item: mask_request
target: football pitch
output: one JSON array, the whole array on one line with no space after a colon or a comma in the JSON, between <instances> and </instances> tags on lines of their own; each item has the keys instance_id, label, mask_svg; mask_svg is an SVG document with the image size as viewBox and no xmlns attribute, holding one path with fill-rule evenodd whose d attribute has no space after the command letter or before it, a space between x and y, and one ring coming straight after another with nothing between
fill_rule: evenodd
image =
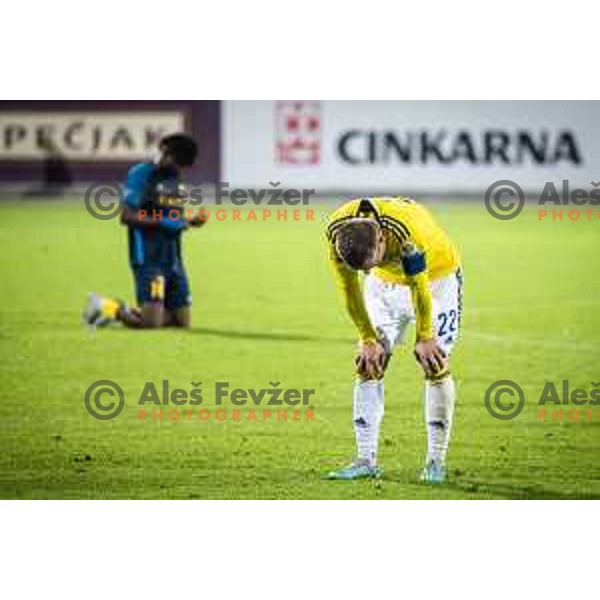
<instances>
[{"instance_id":1,"label":"football pitch","mask_svg":"<svg viewBox=\"0 0 600 600\"><path fill-rule=\"evenodd\" d=\"M0 498L240 498L253 499L600 498L600 405L537 405L546 381L588 391L600 382L600 221L537 221L537 207L528 206L514 221L499 221L487 214L482 201L436 203L430 207L462 251L465 284L462 334L451 363L459 388L454 429L448 460L449 482L436 488L417 483L426 443L422 411L422 385L410 342L397 350L386 379L386 414L383 425L379 460L386 473L381 481L329 482L321 476L350 460L353 453L352 390L355 335L325 262L321 217L340 202L314 205L315 221L210 220L206 227L185 233L186 262L194 299L192 330L134 331L115 326L90 334L79 321L86 293L93 290L132 301L133 287L127 263L126 230L116 222L95 220L78 200L6 200L0 203L0 386ZM290 405L286 422L275 414L287 407L215 404L216 382L229 382L229 388L259 389L315 389L308 406L300 406L296 422ZM203 399L190 418L169 419L170 407L137 404L147 381L162 385L189 390L200 381ZM513 380L522 387L526 400L522 412L510 421L494 418L483 403L487 388L497 380ZM124 391L125 407L113 420L92 418L83 402L87 388L97 380L114 380ZM223 421L216 417L219 408L226 412ZM151 415L163 408L163 420Z\"/></svg>"}]
</instances>

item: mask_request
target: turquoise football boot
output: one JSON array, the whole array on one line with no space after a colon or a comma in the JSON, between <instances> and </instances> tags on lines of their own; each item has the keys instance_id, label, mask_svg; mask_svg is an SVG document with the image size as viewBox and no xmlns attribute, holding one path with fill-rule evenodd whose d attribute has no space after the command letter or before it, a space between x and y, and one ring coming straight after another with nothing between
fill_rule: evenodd
<instances>
[{"instance_id":1,"label":"turquoise football boot","mask_svg":"<svg viewBox=\"0 0 600 600\"><path fill-rule=\"evenodd\" d=\"M429 460L423 470L420 477L420 482L431 484L440 484L445 483L447 476L447 470L444 464L433 460Z\"/></svg>"},{"instance_id":2,"label":"turquoise football boot","mask_svg":"<svg viewBox=\"0 0 600 600\"><path fill-rule=\"evenodd\" d=\"M369 463L357 461L341 469L329 473L326 478L330 480L347 480L345 481L364 479L380 479L383 473L382 469L374 465L367 464Z\"/></svg>"}]
</instances>

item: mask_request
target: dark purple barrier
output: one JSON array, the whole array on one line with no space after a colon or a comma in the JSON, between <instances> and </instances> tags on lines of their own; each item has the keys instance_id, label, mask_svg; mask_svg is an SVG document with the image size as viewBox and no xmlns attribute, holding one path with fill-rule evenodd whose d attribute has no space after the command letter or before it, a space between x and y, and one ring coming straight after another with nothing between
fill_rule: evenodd
<instances>
[{"instance_id":1,"label":"dark purple barrier","mask_svg":"<svg viewBox=\"0 0 600 600\"><path fill-rule=\"evenodd\" d=\"M200 147L199 159L188 180L195 183L209 183L218 181L220 172L220 101L112 101L0 101L0 184L13 183L44 184L50 178L59 185L95 181L122 180L129 165L144 159L162 133L171 133L173 128L184 129L198 140Z\"/></svg>"}]
</instances>

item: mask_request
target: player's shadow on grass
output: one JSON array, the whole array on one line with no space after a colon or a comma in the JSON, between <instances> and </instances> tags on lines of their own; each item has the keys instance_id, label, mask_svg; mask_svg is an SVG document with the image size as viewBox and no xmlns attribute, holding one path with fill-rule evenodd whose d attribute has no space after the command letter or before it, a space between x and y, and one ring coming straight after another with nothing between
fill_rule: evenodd
<instances>
[{"instance_id":1,"label":"player's shadow on grass","mask_svg":"<svg viewBox=\"0 0 600 600\"><path fill-rule=\"evenodd\" d=\"M550 489L538 484L515 484L505 483L469 482L455 481L451 481L446 485L450 488L471 494L481 494L486 495L501 496L507 499L536 500L551 500L584 499L588 500L593 499L600 499L600 494L594 492L584 491L564 491L554 488Z\"/></svg>"},{"instance_id":2,"label":"player's shadow on grass","mask_svg":"<svg viewBox=\"0 0 600 600\"><path fill-rule=\"evenodd\" d=\"M193 327L189 332L196 334L220 337L239 339L274 341L305 342L314 342L336 344L353 344L352 340L343 338L332 338L300 334L281 332L265 332L241 330L231 330L206 327Z\"/></svg>"},{"instance_id":3,"label":"player's shadow on grass","mask_svg":"<svg viewBox=\"0 0 600 600\"><path fill-rule=\"evenodd\" d=\"M534 483L489 482L481 479L474 479L450 473L448 482L439 486L428 486L432 492L439 489L440 497L444 498L444 491L450 491L457 492L466 498L473 497L478 499L495 498L500 498L519 500L537 500L600 499L600 493L594 491L569 489L561 490L555 487L551 488L546 487L542 484ZM409 470L386 472L382 483L391 482L406 485L422 486L427 485L417 481L417 472ZM565 487L572 486L572 482L566 482Z\"/></svg>"}]
</instances>

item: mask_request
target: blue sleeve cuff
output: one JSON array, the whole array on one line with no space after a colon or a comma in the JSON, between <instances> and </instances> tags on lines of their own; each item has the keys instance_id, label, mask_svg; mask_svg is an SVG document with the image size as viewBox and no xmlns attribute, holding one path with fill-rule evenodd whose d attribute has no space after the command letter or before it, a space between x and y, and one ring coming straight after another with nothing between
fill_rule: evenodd
<instances>
[{"instance_id":1,"label":"blue sleeve cuff","mask_svg":"<svg viewBox=\"0 0 600 600\"><path fill-rule=\"evenodd\" d=\"M402 263L405 274L409 276L415 276L420 273L426 271L426 264L425 255L420 252L414 252L408 255L407 255L402 258Z\"/></svg>"}]
</instances>

